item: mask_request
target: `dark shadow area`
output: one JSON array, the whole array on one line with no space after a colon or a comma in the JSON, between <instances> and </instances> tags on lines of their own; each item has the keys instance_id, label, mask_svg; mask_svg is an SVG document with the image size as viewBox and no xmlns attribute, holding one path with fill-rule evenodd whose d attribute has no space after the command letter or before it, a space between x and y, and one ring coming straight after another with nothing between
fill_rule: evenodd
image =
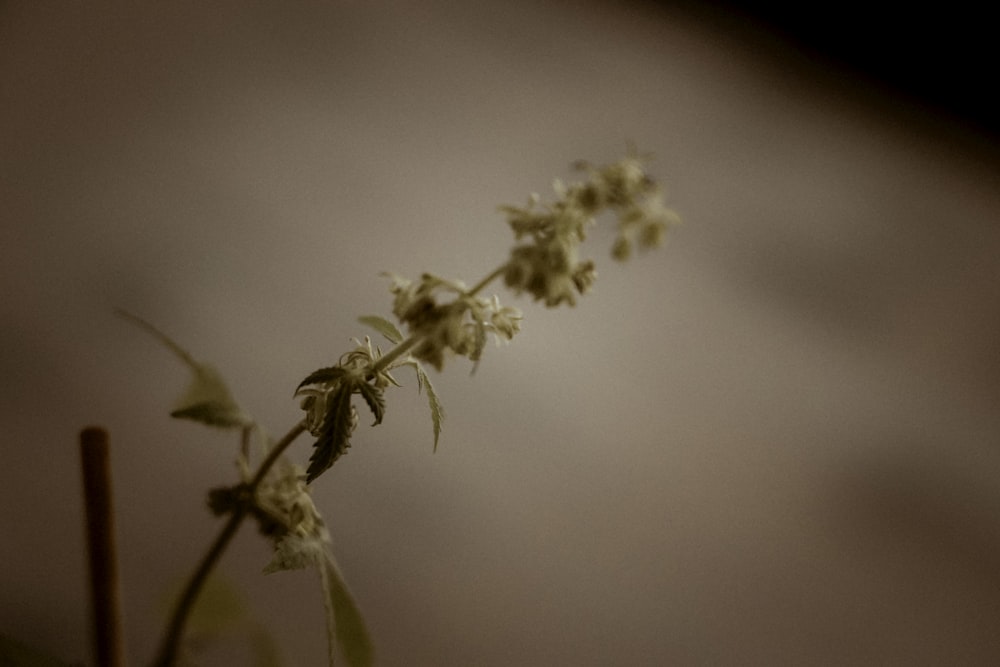
<instances>
[{"instance_id":1,"label":"dark shadow area","mask_svg":"<svg viewBox=\"0 0 1000 667\"><path fill-rule=\"evenodd\" d=\"M996 157L1000 128L1000 99L991 91L995 58L992 45L993 20L987 16L988 5L966 3L896 8L857 2L795 5L775 2L740 2L702 3L685 0L639 0L640 4L688 16L779 65L849 95L864 97L905 122L916 122L945 139L960 142L963 148Z\"/></svg>"},{"instance_id":2,"label":"dark shadow area","mask_svg":"<svg viewBox=\"0 0 1000 667\"><path fill-rule=\"evenodd\" d=\"M955 585L979 590L993 599L1000 600L1000 532L997 528L1000 509L997 496L979 487L980 476L963 473L945 452L937 451L941 459L936 461L934 452L942 448L923 447L915 443L911 446L896 445L885 449L873 448L872 455L863 457L844 470L840 485L842 495L834 500L835 531L841 544L858 559L893 570L892 576L923 571L942 580L951 579Z\"/></svg>"}]
</instances>

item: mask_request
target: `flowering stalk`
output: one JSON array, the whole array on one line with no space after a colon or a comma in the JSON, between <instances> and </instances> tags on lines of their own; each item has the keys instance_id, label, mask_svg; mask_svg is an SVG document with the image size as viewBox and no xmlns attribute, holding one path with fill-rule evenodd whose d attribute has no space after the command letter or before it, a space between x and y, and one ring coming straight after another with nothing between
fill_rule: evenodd
<instances>
[{"instance_id":1,"label":"flowering stalk","mask_svg":"<svg viewBox=\"0 0 1000 667\"><path fill-rule=\"evenodd\" d=\"M468 289L463 282L426 273L415 282L391 273L392 313L407 332L405 336L393 323L376 315L359 318L395 345L385 353L366 336L333 365L311 372L294 390L305 416L279 441L271 445L256 422L237 403L216 370L199 362L151 325L129 313L121 313L157 337L192 370L194 380L171 415L223 428L239 429L243 437L238 463L242 481L234 486L214 489L209 493L209 509L228 520L193 575L174 611L155 665L169 667L176 662L187 618L205 581L245 519L254 518L261 534L273 543L274 557L264 572L317 566L325 592L331 664L338 646L352 667L372 664L373 649L362 619L333 559L329 533L309 494L309 486L347 451L360 419L353 397L358 394L374 418L373 427L382 421L386 406L384 392L390 386L400 386L391 372L402 366L414 369L419 390L426 388L437 448L444 412L424 365L441 371L447 357L464 356L477 365L491 334L498 342L511 340L520 329L522 311L479 295L498 278L517 295L526 292L549 307L575 305L577 296L587 293L596 278L594 261L580 257L580 246L598 214L611 210L619 219L611 256L620 261L628 258L636 245L641 249L660 245L668 228L678 222L676 214L665 208L657 186L646 174L642 160L634 154L617 163L599 168L582 162L577 167L589 175L585 181L568 185L556 181L557 200L544 206L534 194L525 207L501 206L517 242L504 262ZM304 471L283 458L288 446L307 430L315 439L308 467ZM263 442L261 461L251 474L250 438L255 432Z\"/></svg>"}]
</instances>

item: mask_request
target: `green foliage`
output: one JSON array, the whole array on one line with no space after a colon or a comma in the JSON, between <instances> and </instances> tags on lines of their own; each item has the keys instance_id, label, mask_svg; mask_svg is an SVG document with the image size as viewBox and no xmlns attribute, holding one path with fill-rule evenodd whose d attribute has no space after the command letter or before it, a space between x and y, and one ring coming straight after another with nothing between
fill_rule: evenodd
<instances>
[{"instance_id":1,"label":"green foliage","mask_svg":"<svg viewBox=\"0 0 1000 667\"><path fill-rule=\"evenodd\" d=\"M367 667L373 660L372 641L330 550L330 536L309 495L309 485L345 454L360 420L352 398L358 393L374 417L372 427L381 423L386 410L385 389L399 384L390 372L401 365L414 367L419 392L426 390L437 451L445 412L423 364L441 371L448 357L466 356L477 368L491 333L498 343L510 341L520 329L521 311L480 294L498 278L516 294L527 293L547 306L574 305L596 280L594 261L580 257L580 247L597 215L609 211L618 217L612 256L623 261L637 244L640 250L660 245L668 228L680 222L675 213L665 208L658 187L646 173L644 162L634 151L622 161L602 167L578 165L588 175L584 182L554 185L556 199L546 205L534 194L525 207L501 206L516 240L506 260L472 287L425 272L416 282L391 274L392 312L408 334L389 321L373 314L358 319L395 345L385 354L366 337L334 364L311 372L294 390L305 415L280 442L265 444L257 470L251 474L250 433L263 433L250 416L242 410L216 369L198 361L152 325L122 310L118 313L147 331L177 356L192 372L192 380L170 415L216 427L241 430L243 437L238 463L242 482L209 493L209 507L216 515L228 515L233 527L249 515L274 547L273 559L264 569L268 572L317 566L324 594L331 666L338 647L351 667ZM283 460L283 452L305 430L316 438L306 471ZM221 547L210 550L205 562L210 566L236 530L220 534ZM201 580L195 576L189 590L197 591ZM176 613L181 618L191 610L181 606Z\"/></svg>"},{"instance_id":2,"label":"green foliage","mask_svg":"<svg viewBox=\"0 0 1000 667\"><path fill-rule=\"evenodd\" d=\"M225 429L242 429L252 424L253 420L237 404L228 388L217 371L208 365L200 364L192 369L193 377L185 393L178 401L178 407L170 413L171 417L190 420Z\"/></svg>"},{"instance_id":3,"label":"green foliage","mask_svg":"<svg viewBox=\"0 0 1000 667\"><path fill-rule=\"evenodd\" d=\"M383 335L386 339L395 344L400 344L403 340L403 335L393 323L379 316L363 316L358 318L359 322L371 327Z\"/></svg>"},{"instance_id":4,"label":"green foliage","mask_svg":"<svg viewBox=\"0 0 1000 667\"><path fill-rule=\"evenodd\" d=\"M326 611L328 641L330 645L329 653L331 667L333 667L334 643L338 646L349 667L368 667L374 663L374 646L359 609L342 576L332 555L326 551L326 557L320 565L320 576L324 594L324 607Z\"/></svg>"},{"instance_id":5,"label":"green foliage","mask_svg":"<svg viewBox=\"0 0 1000 667\"><path fill-rule=\"evenodd\" d=\"M434 451L436 452L444 418L444 409L433 386L428 375L422 365L413 358L406 363L414 368L418 383L418 391L426 389L433 427L434 441Z\"/></svg>"},{"instance_id":6,"label":"green foliage","mask_svg":"<svg viewBox=\"0 0 1000 667\"><path fill-rule=\"evenodd\" d=\"M239 406L222 377L212 366L195 360L190 354L165 334L148 322L126 311L119 309L116 313L137 325L155 338L165 347L174 353L191 371L192 377L185 391L177 401L175 409L169 414L175 418L191 420L215 427L227 429L242 429L253 425L253 419Z\"/></svg>"},{"instance_id":7,"label":"green foliage","mask_svg":"<svg viewBox=\"0 0 1000 667\"><path fill-rule=\"evenodd\" d=\"M328 383L332 383L346 376L347 370L339 366L321 368L311 373L300 383L296 389L296 395L304 387L310 385Z\"/></svg>"},{"instance_id":8,"label":"green foliage","mask_svg":"<svg viewBox=\"0 0 1000 667\"><path fill-rule=\"evenodd\" d=\"M371 426L379 425L382 421L385 408L385 402L382 390L366 382L358 382L355 386L357 391L365 401L375 418Z\"/></svg>"},{"instance_id":9,"label":"green foliage","mask_svg":"<svg viewBox=\"0 0 1000 667\"><path fill-rule=\"evenodd\" d=\"M310 458L310 464L307 471L307 481L312 482L321 474L331 467L338 458L343 455L350 446L350 437L357 425L356 412L351 404L353 389L349 383L338 383L327 400L328 408L319 431L317 440L314 444L314 451Z\"/></svg>"},{"instance_id":10,"label":"green foliage","mask_svg":"<svg viewBox=\"0 0 1000 667\"><path fill-rule=\"evenodd\" d=\"M189 628L186 653L197 659L197 653L209 645L225 643L239 643L250 647L253 658L253 667L280 667L282 663L277 644L266 628L255 616L238 588L229 579L213 576L207 580L198 601L189 618ZM190 664L197 664L197 660L191 660Z\"/></svg>"}]
</instances>

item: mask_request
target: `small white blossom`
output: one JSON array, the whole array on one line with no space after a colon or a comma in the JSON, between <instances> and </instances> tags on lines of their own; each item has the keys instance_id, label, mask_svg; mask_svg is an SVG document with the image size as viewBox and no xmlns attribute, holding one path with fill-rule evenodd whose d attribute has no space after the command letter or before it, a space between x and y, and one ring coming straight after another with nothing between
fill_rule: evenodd
<instances>
[{"instance_id":1,"label":"small white blossom","mask_svg":"<svg viewBox=\"0 0 1000 667\"><path fill-rule=\"evenodd\" d=\"M492 312L490 316L490 322L499 339L501 336L508 341L512 339L514 334L520 331L520 322L523 318L521 311L514 307L501 307L497 296L494 296L491 303Z\"/></svg>"},{"instance_id":2,"label":"small white blossom","mask_svg":"<svg viewBox=\"0 0 1000 667\"><path fill-rule=\"evenodd\" d=\"M281 528L272 536L275 552L272 560L265 568L265 573L289 569L296 569L322 563L330 541L330 535L311 497L303 469L282 460L271 472L255 493L256 508Z\"/></svg>"}]
</instances>

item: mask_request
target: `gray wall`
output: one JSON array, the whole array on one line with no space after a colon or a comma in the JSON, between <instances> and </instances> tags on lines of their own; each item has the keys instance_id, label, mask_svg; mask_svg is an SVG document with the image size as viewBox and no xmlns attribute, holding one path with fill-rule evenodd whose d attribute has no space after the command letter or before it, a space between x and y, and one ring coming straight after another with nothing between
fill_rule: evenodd
<instances>
[{"instance_id":1,"label":"gray wall","mask_svg":"<svg viewBox=\"0 0 1000 667\"><path fill-rule=\"evenodd\" d=\"M187 376L155 342L111 314L120 305L160 325L195 355L220 367L243 404L277 435L300 417L291 391L306 373L333 362L363 330L355 316L390 311L383 269L414 276L426 270L472 282L502 260L512 240L495 207L541 191L575 159L615 160L630 142L657 155L653 167L685 221L665 249L620 268L607 258L608 232L591 235L601 278L577 309L549 311L522 298L524 330L510 346L490 349L474 377L460 359L434 380L449 415L436 455L423 399L404 372L382 427L357 431L353 450L315 485L340 562L371 626L383 665L698 665L995 664L1000 654L1000 419L998 370L1000 199L995 167L869 100L842 96L814 71L778 65L683 17L596 4L508 2L177 3L100 9L77 3L6 3L0 10L0 424L5 442L0 477L0 630L69 659L87 659L85 564L76 435L85 424L102 423L112 434L128 647L134 665L146 662L159 638L163 605L217 529L203 507L206 489L233 480L234 439L166 417ZM277 639L288 665L323 664L322 604L311 572L260 575L268 548L247 529L221 568ZM207 663L233 665L240 650L220 645ZM305 441L292 451L300 462L310 453Z\"/></svg>"}]
</instances>

